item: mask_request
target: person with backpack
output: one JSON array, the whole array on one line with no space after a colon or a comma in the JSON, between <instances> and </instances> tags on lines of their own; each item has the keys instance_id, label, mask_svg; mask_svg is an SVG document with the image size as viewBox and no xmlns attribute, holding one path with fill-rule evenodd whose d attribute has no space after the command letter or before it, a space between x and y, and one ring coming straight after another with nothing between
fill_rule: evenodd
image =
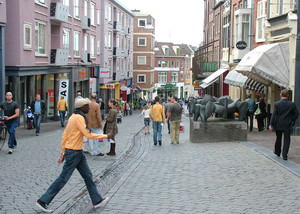
<instances>
[{"instance_id":1,"label":"person with backpack","mask_svg":"<svg viewBox=\"0 0 300 214\"><path fill-rule=\"evenodd\" d=\"M247 127L249 127L249 131L252 132L253 130L253 125L254 113L256 109L256 103L254 99L252 97L251 99L251 94L248 94L247 97L248 98L244 101L248 103L248 107L247 114L245 121L247 123ZM250 120L250 124L248 124L249 118Z\"/></svg>"}]
</instances>

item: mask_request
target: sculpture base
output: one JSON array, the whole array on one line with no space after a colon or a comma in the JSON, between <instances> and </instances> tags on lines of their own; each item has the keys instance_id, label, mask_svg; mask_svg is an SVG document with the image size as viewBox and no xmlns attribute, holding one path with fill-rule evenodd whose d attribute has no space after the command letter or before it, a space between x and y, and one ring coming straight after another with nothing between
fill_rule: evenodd
<instances>
[{"instance_id":1,"label":"sculpture base","mask_svg":"<svg viewBox=\"0 0 300 214\"><path fill-rule=\"evenodd\" d=\"M200 121L194 121L190 118L190 141L194 143L198 143L219 142L246 141L247 139L247 126L245 122L243 121L239 121L219 119L207 119L209 120L205 123L201 123Z\"/></svg>"}]
</instances>

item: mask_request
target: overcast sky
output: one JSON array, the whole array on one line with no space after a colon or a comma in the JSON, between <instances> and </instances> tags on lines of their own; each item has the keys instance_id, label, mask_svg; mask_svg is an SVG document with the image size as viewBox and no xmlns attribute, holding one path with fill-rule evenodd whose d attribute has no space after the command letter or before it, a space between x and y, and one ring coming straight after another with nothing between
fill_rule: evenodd
<instances>
[{"instance_id":1,"label":"overcast sky","mask_svg":"<svg viewBox=\"0 0 300 214\"><path fill-rule=\"evenodd\" d=\"M129 10L137 9L145 13L150 13L154 17L156 24L156 41L161 42L166 42L181 43L193 45L198 47L203 37L203 0L186 0L182 1L172 0L117 0L120 2Z\"/></svg>"}]
</instances>

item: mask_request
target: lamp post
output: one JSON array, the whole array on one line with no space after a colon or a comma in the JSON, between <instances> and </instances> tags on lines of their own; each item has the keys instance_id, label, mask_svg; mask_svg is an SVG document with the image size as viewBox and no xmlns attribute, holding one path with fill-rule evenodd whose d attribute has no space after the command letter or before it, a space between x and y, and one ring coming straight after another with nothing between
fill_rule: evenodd
<instances>
[{"instance_id":1,"label":"lamp post","mask_svg":"<svg viewBox=\"0 0 300 214\"><path fill-rule=\"evenodd\" d=\"M296 51L296 60L295 65L296 63L295 70L295 84L294 97L294 101L297 107L298 111L300 111L300 19L299 21L300 13L300 5L299 1L296 1L297 7L297 18L298 16L297 24ZM300 119L298 116L294 129L294 135L300 135Z\"/></svg>"}]
</instances>

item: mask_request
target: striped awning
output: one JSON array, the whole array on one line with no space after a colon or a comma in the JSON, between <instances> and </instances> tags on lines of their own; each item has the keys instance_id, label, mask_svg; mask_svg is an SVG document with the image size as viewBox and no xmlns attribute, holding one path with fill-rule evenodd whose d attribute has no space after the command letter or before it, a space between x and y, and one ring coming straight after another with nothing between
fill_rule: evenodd
<instances>
[{"instance_id":1,"label":"striped awning","mask_svg":"<svg viewBox=\"0 0 300 214\"><path fill-rule=\"evenodd\" d=\"M252 90L260 93L264 93L265 85L256 81L252 79L248 78L246 82L245 83L244 87L250 90Z\"/></svg>"}]
</instances>

